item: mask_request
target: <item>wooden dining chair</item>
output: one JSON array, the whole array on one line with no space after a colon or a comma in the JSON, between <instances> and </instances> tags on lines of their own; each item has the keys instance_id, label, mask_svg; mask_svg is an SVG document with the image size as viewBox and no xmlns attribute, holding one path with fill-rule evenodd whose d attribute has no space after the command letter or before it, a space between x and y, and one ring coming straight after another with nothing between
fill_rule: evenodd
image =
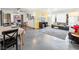
<instances>
[{"instance_id":1,"label":"wooden dining chair","mask_svg":"<svg viewBox=\"0 0 79 59\"><path fill-rule=\"evenodd\" d=\"M3 38L1 42L1 50L5 50L10 47L16 45L16 50L18 50L18 29L14 29L12 30L4 31L2 32Z\"/></svg>"}]
</instances>

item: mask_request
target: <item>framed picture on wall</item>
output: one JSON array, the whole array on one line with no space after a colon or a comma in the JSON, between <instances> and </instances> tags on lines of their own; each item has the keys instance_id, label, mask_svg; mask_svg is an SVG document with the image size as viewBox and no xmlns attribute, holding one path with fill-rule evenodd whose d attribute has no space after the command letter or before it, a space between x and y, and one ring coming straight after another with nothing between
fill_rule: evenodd
<instances>
[{"instance_id":1,"label":"framed picture on wall","mask_svg":"<svg viewBox=\"0 0 79 59\"><path fill-rule=\"evenodd\" d=\"M21 15L14 15L14 22L22 21L21 20Z\"/></svg>"}]
</instances>

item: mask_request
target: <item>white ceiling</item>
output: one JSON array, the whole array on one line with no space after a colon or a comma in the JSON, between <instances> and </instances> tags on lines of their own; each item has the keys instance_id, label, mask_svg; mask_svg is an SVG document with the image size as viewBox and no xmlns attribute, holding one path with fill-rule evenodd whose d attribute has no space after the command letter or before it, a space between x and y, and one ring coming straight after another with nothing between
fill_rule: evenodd
<instances>
[{"instance_id":1,"label":"white ceiling","mask_svg":"<svg viewBox=\"0 0 79 59\"><path fill-rule=\"evenodd\" d=\"M51 13L56 13L65 12L78 11L79 11L79 8L33 8L35 9L31 8L1 8L3 11L8 12L18 13L18 12L22 13L26 13L33 12L37 10L39 10L43 11L47 10Z\"/></svg>"}]
</instances>

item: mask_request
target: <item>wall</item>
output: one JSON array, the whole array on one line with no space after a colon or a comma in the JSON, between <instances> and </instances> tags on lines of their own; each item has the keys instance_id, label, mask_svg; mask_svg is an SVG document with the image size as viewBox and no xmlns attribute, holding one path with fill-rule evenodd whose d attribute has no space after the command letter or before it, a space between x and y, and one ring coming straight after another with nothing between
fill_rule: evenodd
<instances>
[{"instance_id":1,"label":"wall","mask_svg":"<svg viewBox=\"0 0 79 59\"><path fill-rule=\"evenodd\" d=\"M65 16L67 14L69 14L69 20L68 18L69 22L69 24L68 22L69 26L71 26L75 24L79 24L78 18L79 14L79 12L77 10L76 12L74 11L65 12L53 13L49 13L50 9L49 11L47 10L41 10L43 9L39 10L41 9L37 9L35 10L34 10L32 14L36 14L34 15L35 17L34 21L32 20L26 20L28 21L28 25L35 28L39 28L39 24L40 20L39 17L42 16L43 16L47 19L44 21L48 21L48 23L51 27L51 23L52 25L55 21L55 16L59 15L60 17L60 15L63 16L62 18L62 22L64 18L64 21L66 19ZM74 21L74 19L75 19L75 20ZM60 19L60 21L61 21L61 20ZM71 23L72 23L72 24L71 25Z\"/></svg>"},{"instance_id":2,"label":"wall","mask_svg":"<svg viewBox=\"0 0 79 59\"><path fill-rule=\"evenodd\" d=\"M27 22L27 26L32 27L34 28L35 26L34 25L34 21L33 20L29 20L27 17L27 14L23 13L17 13L17 11L13 10L8 10L10 9L7 10L3 10L4 16L4 20L3 18L5 24L7 21L6 17L5 19L5 14L9 13L10 15L11 13L11 22L12 22L16 21L14 19L14 15L20 15L18 16L23 15L23 22ZM31 12L27 12L30 13L31 13ZM32 14L33 14L34 13L32 13Z\"/></svg>"},{"instance_id":3,"label":"wall","mask_svg":"<svg viewBox=\"0 0 79 59\"><path fill-rule=\"evenodd\" d=\"M40 17L43 17L41 16L45 17L45 21L48 21L48 10L44 10L40 9L42 10L38 9L37 9L35 13L35 28L39 28Z\"/></svg>"},{"instance_id":4,"label":"wall","mask_svg":"<svg viewBox=\"0 0 79 59\"><path fill-rule=\"evenodd\" d=\"M0 25L1 27L1 23L2 15L2 11L0 9Z\"/></svg>"},{"instance_id":5,"label":"wall","mask_svg":"<svg viewBox=\"0 0 79 59\"><path fill-rule=\"evenodd\" d=\"M62 23L66 23L66 14L68 14L64 12L62 13L57 13L51 14L50 25L53 24L57 24L57 22ZM55 21L56 18L56 23Z\"/></svg>"},{"instance_id":6,"label":"wall","mask_svg":"<svg viewBox=\"0 0 79 59\"><path fill-rule=\"evenodd\" d=\"M74 11L76 12L70 12L69 15L69 24L70 28L69 26L69 31L71 32L75 31L70 27L75 25L78 24L79 26L79 11Z\"/></svg>"},{"instance_id":7,"label":"wall","mask_svg":"<svg viewBox=\"0 0 79 59\"><path fill-rule=\"evenodd\" d=\"M30 15L34 16L34 19L31 20L27 18L28 25L27 23L27 25L33 28L37 28L35 29L39 28L39 23L41 20L40 19L42 16L45 17L45 21L48 21L48 11L47 10L39 9L33 9L35 10L30 9L30 12L27 13L32 14Z\"/></svg>"},{"instance_id":8,"label":"wall","mask_svg":"<svg viewBox=\"0 0 79 59\"><path fill-rule=\"evenodd\" d=\"M25 15L27 14L18 13L14 11L16 10L12 11L14 10L8 10L10 9L6 10L3 10L4 16L3 18L5 19L3 19L5 24L7 22L5 18L5 14L11 14L11 22L14 22L14 17L13 19L14 15L23 15L23 19L24 23L26 19Z\"/></svg>"},{"instance_id":9,"label":"wall","mask_svg":"<svg viewBox=\"0 0 79 59\"><path fill-rule=\"evenodd\" d=\"M29 20L27 17L27 14L23 14L25 13L21 14L23 15L23 21L26 22L27 22L27 26L29 26L35 28L39 28L40 17L42 16L45 17L45 21L48 21L48 10L43 9L45 10L41 9L33 9L35 10L30 9L28 13L29 13L35 17L33 20ZM9 10L4 9L6 10L3 10L4 14L10 13L11 15L11 22L14 22L13 16L16 15L22 15L19 13L17 14L17 12L11 9L12 10L7 9ZM4 21L6 24L6 20L4 15Z\"/></svg>"}]
</instances>

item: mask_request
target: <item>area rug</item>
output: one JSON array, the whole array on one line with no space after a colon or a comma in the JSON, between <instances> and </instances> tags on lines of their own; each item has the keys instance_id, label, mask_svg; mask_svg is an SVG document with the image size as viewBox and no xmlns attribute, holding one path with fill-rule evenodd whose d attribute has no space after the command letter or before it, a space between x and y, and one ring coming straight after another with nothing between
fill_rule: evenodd
<instances>
[{"instance_id":1,"label":"area rug","mask_svg":"<svg viewBox=\"0 0 79 59\"><path fill-rule=\"evenodd\" d=\"M40 32L53 36L54 36L61 39L65 40L66 37L68 33L68 31L63 30L59 29L49 28L43 28L45 29L40 29Z\"/></svg>"}]
</instances>

